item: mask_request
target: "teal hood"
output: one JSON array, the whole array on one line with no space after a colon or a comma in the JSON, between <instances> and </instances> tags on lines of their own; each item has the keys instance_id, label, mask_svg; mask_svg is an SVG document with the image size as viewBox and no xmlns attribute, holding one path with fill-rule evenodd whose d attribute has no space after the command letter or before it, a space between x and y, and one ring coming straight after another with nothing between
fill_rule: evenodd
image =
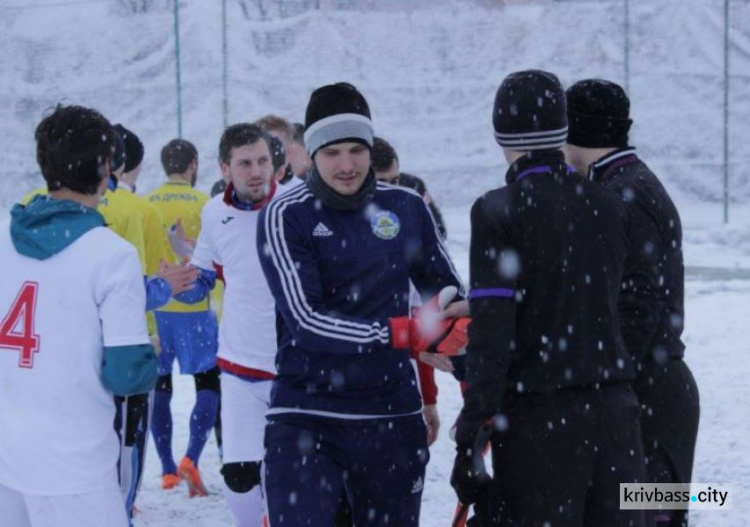
<instances>
[{"instance_id":1,"label":"teal hood","mask_svg":"<svg viewBox=\"0 0 750 527\"><path fill-rule=\"evenodd\" d=\"M11 219L10 234L15 248L20 254L39 260L44 260L60 252L90 230L96 227L106 225L103 216L94 209L72 201L52 199L48 196L36 196L27 206L15 205L11 211Z\"/></svg>"}]
</instances>

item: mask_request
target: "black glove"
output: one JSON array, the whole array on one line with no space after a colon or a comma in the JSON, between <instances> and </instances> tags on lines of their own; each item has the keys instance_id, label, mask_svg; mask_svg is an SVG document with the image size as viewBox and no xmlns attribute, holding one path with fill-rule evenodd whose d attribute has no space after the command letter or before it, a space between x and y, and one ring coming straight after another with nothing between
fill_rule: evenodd
<instances>
[{"instance_id":1,"label":"black glove","mask_svg":"<svg viewBox=\"0 0 750 527\"><path fill-rule=\"evenodd\" d=\"M490 483L491 479L486 470L483 456L482 454L483 446L477 447L474 445L458 444L456 457L450 480L450 484L454 489L460 502L465 505L475 504L482 493Z\"/></svg>"},{"instance_id":2,"label":"black glove","mask_svg":"<svg viewBox=\"0 0 750 527\"><path fill-rule=\"evenodd\" d=\"M235 462L233 463L227 463L223 465L220 471L229 489L236 493L246 493L261 483L261 462Z\"/></svg>"},{"instance_id":3,"label":"black glove","mask_svg":"<svg viewBox=\"0 0 750 527\"><path fill-rule=\"evenodd\" d=\"M466 381L466 354L449 357L454 369L452 373L455 379L460 382Z\"/></svg>"}]
</instances>

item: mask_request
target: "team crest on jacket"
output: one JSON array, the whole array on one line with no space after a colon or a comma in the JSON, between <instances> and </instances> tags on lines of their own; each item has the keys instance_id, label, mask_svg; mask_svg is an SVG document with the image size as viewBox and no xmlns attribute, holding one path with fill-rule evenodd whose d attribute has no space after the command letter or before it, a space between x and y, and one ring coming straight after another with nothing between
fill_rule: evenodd
<instances>
[{"instance_id":1,"label":"team crest on jacket","mask_svg":"<svg viewBox=\"0 0 750 527\"><path fill-rule=\"evenodd\" d=\"M400 230L400 221L397 215L392 211L377 211L371 218L371 224L372 232L379 238L385 240L390 240L395 238L398 234Z\"/></svg>"}]
</instances>

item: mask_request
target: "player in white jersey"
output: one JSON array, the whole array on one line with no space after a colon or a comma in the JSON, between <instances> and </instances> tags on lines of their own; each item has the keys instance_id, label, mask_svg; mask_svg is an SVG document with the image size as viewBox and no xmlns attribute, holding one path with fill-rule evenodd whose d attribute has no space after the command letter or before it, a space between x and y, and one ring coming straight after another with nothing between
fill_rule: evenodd
<instances>
[{"instance_id":1,"label":"player in white jersey","mask_svg":"<svg viewBox=\"0 0 750 527\"><path fill-rule=\"evenodd\" d=\"M263 439L272 378L275 378L276 330L275 303L260 266L256 246L257 218L260 210L280 192L273 175L269 136L254 124L237 124L226 129L220 141L219 152L221 172L228 184L224 192L211 199L204 207L202 214L202 227L191 263L202 271L194 290L175 297L182 302L194 302L202 299L213 286L217 275L225 280L224 300L219 332L218 366L221 370L221 417L223 429L223 474L227 487L225 494L237 526L258 527L262 521L263 503L260 485L260 467L264 452Z\"/></svg>"},{"instance_id":2,"label":"player in white jersey","mask_svg":"<svg viewBox=\"0 0 750 527\"><path fill-rule=\"evenodd\" d=\"M156 359L148 337L143 314L146 302L142 275L136 249L107 228L95 207L106 188L114 136L110 123L96 111L76 106L59 106L36 127L37 158L50 195L35 197L27 206L15 205L9 221L0 222L0 268L4 269L0 289L0 514L0 525L19 527L73 527L125 526L129 525L117 478L118 440L112 425L115 415L112 394L125 396L150 390L156 379Z\"/></svg>"}]
</instances>

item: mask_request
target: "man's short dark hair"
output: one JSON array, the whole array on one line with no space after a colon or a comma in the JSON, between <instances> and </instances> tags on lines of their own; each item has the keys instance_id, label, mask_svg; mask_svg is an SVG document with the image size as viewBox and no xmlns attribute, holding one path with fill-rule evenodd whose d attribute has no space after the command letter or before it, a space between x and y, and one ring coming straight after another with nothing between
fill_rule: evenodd
<instances>
[{"instance_id":1,"label":"man's short dark hair","mask_svg":"<svg viewBox=\"0 0 750 527\"><path fill-rule=\"evenodd\" d=\"M70 106L58 105L51 114L42 119L35 131L35 138L37 145L37 162L50 192L64 188L87 195L96 194L102 179L109 176L108 160L111 158L114 145L114 133L111 123L96 110L79 106Z\"/></svg>"},{"instance_id":2,"label":"man's short dark hair","mask_svg":"<svg viewBox=\"0 0 750 527\"><path fill-rule=\"evenodd\" d=\"M187 171L191 162L199 157L196 147L189 141L182 139L173 139L164 146L161 151L161 162L166 175L177 174L181 174Z\"/></svg>"},{"instance_id":3,"label":"man's short dark hair","mask_svg":"<svg viewBox=\"0 0 750 527\"><path fill-rule=\"evenodd\" d=\"M371 166L374 171L378 172L382 172L386 171L390 168L394 161L398 161L398 157L395 150L392 145L382 138L378 137L374 137L371 152Z\"/></svg>"},{"instance_id":4,"label":"man's short dark hair","mask_svg":"<svg viewBox=\"0 0 750 527\"><path fill-rule=\"evenodd\" d=\"M239 123L228 127L222 135L219 147L219 158L222 163L230 164L231 158L231 149L239 147L254 144L260 140L264 140L271 152L270 137L265 131L255 124L243 123Z\"/></svg>"}]
</instances>

